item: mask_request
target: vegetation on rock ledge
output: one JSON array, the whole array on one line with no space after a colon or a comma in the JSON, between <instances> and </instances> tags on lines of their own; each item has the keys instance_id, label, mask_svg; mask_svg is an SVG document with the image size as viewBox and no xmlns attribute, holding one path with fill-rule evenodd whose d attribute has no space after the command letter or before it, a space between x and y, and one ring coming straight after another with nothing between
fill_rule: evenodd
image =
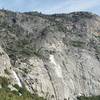
<instances>
[{"instance_id":1,"label":"vegetation on rock ledge","mask_svg":"<svg viewBox=\"0 0 100 100\"><path fill-rule=\"evenodd\" d=\"M18 85L14 85L14 86L17 90L18 91L14 90L10 91L12 90L8 87L9 83L8 79L4 77L0 77L0 86L1 84L0 93L0 98L2 98L2 100L46 100L42 97L40 97L36 94L32 94L24 88L20 88Z\"/></svg>"},{"instance_id":2,"label":"vegetation on rock ledge","mask_svg":"<svg viewBox=\"0 0 100 100\"><path fill-rule=\"evenodd\" d=\"M78 100L100 100L100 96L93 96L89 97L81 96L82 97L77 97Z\"/></svg>"}]
</instances>

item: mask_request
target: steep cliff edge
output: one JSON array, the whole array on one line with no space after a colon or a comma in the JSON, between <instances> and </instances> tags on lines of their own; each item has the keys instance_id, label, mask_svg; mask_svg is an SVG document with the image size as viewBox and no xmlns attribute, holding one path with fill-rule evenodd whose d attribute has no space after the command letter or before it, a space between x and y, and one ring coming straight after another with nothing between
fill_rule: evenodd
<instances>
[{"instance_id":1,"label":"steep cliff edge","mask_svg":"<svg viewBox=\"0 0 100 100\"><path fill-rule=\"evenodd\" d=\"M1 44L0 53L0 75L10 78L12 84L18 84L20 87L25 86L30 92L39 94L40 96L44 96L48 100L76 100L76 96L85 95L87 96L92 95L100 95L100 17L96 15L86 12L78 12L67 14L44 15L36 12L22 13L16 13L8 11L2 10L0 12L0 46ZM10 74L6 73L9 72Z\"/></svg>"}]
</instances>

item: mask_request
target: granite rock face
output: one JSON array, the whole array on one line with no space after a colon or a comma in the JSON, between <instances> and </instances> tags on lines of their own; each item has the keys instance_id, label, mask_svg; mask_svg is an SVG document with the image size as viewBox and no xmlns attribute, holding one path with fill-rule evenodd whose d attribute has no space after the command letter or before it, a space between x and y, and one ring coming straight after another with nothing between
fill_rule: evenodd
<instances>
[{"instance_id":1,"label":"granite rock face","mask_svg":"<svg viewBox=\"0 0 100 100\"><path fill-rule=\"evenodd\" d=\"M21 87L24 86L32 93L36 93L40 95L40 96L44 96L47 100L77 100L76 97L83 95L89 96L90 95L100 95L100 17L96 15L86 12L76 12L68 14L43 15L43 14L35 12L23 13L16 13L8 11L2 10L0 12L0 46L1 44L0 51L0 75L7 77L11 80L11 84L17 84Z\"/></svg>"}]
</instances>

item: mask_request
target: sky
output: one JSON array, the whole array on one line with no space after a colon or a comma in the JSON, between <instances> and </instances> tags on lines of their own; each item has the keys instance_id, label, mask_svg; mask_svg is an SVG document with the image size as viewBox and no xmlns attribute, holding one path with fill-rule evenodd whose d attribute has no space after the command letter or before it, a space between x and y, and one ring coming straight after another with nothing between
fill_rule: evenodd
<instances>
[{"instance_id":1,"label":"sky","mask_svg":"<svg viewBox=\"0 0 100 100\"><path fill-rule=\"evenodd\" d=\"M100 0L0 0L0 8L2 8L14 11L23 12L36 11L41 12L45 14L63 13L68 13L76 11L87 11L92 12L96 14L100 15Z\"/></svg>"}]
</instances>

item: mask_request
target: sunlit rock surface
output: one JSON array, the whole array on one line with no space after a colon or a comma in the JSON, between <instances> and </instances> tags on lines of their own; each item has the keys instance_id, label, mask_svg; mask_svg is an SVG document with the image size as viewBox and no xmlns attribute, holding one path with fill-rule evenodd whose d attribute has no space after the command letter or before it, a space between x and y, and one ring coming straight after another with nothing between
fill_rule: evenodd
<instances>
[{"instance_id":1,"label":"sunlit rock surface","mask_svg":"<svg viewBox=\"0 0 100 100\"><path fill-rule=\"evenodd\" d=\"M100 95L100 17L96 15L86 12L77 12L68 14L48 15L44 15L40 13L35 12L23 13L16 13L8 11L2 10L0 12L0 46L1 44L0 51L0 75L10 78L11 84L17 84L21 87L24 86L32 93L36 93L40 95L40 96L44 96L47 100L77 100L76 97L83 95L89 96L90 95Z\"/></svg>"}]
</instances>

